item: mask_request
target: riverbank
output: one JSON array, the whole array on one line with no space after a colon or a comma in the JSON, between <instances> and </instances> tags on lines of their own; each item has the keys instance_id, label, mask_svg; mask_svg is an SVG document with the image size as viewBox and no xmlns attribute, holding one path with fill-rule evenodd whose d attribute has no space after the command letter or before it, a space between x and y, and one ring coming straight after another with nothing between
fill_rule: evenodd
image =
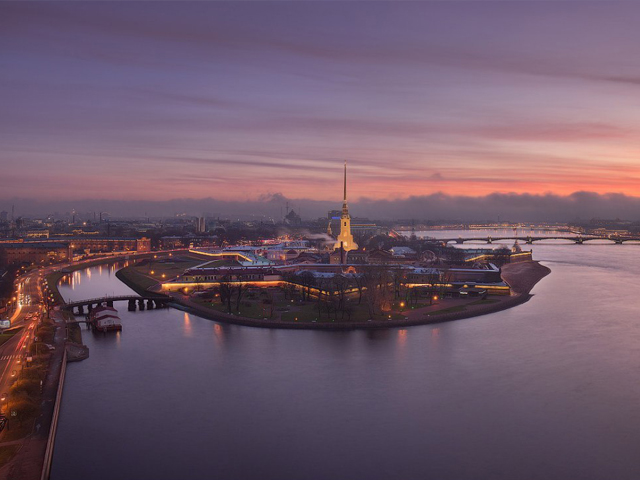
<instances>
[{"instance_id":1,"label":"riverbank","mask_svg":"<svg viewBox=\"0 0 640 480\"><path fill-rule=\"evenodd\" d=\"M217 311L192 301L188 296L177 293L170 293L175 303L175 307L204 318L227 323L263 328L338 330L394 328L413 326L445 322L484 315L512 308L528 301L531 297L530 291L536 284L552 271L548 268L535 261L504 265L501 278L512 288L512 295L495 299L490 302L478 300L472 300L455 308L438 310L432 307L424 307L407 313L404 319L393 319L362 322L297 322L249 318Z\"/></svg>"},{"instance_id":2,"label":"riverbank","mask_svg":"<svg viewBox=\"0 0 640 480\"><path fill-rule=\"evenodd\" d=\"M53 295L55 303L60 305L66 302L59 292L58 285L61 279L65 276L75 271L101 265L107 265L130 260L134 261L160 257L166 257L183 250L170 250L172 251L152 252L139 253L133 252L105 257L94 258L68 265L57 267L60 268L46 275L45 279L49 287L49 291ZM132 288L131 286L123 282Z\"/></svg>"}]
</instances>

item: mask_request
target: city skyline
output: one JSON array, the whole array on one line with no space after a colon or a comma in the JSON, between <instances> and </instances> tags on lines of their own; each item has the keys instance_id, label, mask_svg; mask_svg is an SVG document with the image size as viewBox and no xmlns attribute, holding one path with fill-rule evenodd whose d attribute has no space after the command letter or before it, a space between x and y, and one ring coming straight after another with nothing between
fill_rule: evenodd
<instances>
[{"instance_id":1,"label":"city skyline","mask_svg":"<svg viewBox=\"0 0 640 480\"><path fill-rule=\"evenodd\" d=\"M0 94L4 112L0 124L2 174L0 201L26 197L41 202L96 199L160 202L176 198L258 203L281 196L306 202L334 203L339 193L330 188L344 159L349 159L351 203L408 202L410 197L426 197L442 192L458 198L512 193L542 197L549 193L570 202L572 193L582 191L639 196L637 91L640 71L636 66L640 5L589 3L577 8L567 3L485 3L480 4L409 3L398 9L388 4L331 3L254 5L199 3L157 3L152 16L141 4L2 4L0 38L7 47L0 54L4 72Z\"/></svg>"}]
</instances>

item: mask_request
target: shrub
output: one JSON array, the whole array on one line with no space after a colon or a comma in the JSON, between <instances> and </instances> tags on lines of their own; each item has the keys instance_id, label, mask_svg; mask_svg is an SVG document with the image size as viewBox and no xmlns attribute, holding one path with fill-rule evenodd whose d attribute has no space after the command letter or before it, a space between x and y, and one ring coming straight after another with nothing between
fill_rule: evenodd
<instances>
[{"instance_id":1,"label":"shrub","mask_svg":"<svg viewBox=\"0 0 640 480\"><path fill-rule=\"evenodd\" d=\"M11 386L10 390L13 395L19 396L23 394L30 397L36 396L40 391L40 380L32 379L20 379Z\"/></svg>"},{"instance_id":2,"label":"shrub","mask_svg":"<svg viewBox=\"0 0 640 480\"><path fill-rule=\"evenodd\" d=\"M40 366L33 366L26 368L21 372L21 378L28 380L35 380L39 381L43 379L46 373L46 369L45 369Z\"/></svg>"},{"instance_id":3,"label":"shrub","mask_svg":"<svg viewBox=\"0 0 640 480\"><path fill-rule=\"evenodd\" d=\"M10 405L10 409L17 411L17 418L21 421L33 416L39 412L39 407L38 403L25 396L17 396L11 399Z\"/></svg>"}]
</instances>

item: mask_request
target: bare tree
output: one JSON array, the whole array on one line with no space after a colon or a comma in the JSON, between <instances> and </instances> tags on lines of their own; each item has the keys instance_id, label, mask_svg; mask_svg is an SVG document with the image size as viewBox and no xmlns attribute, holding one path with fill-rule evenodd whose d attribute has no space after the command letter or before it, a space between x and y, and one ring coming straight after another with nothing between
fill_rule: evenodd
<instances>
[{"instance_id":1,"label":"bare tree","mask_svg":"<svg viewBox=\"0 0 640 480\"><path fill-rule=\"evenodd\" d=\"M303 271L299 276L299 281L302 287L301 291L302 293L302 297L303 301L308 301L310 294L310 288L315 285L316 281L315 277L312 273L308 271Z\"/></svg>"},{"instance_id":2,"label":"bare tree","mask_svg":"<svg viewBox=\"0 0 640 480\"><path fill-rule=\"evenodd\" d=\"M231 277L227 274L222 277L219 281L220 295L221 302L224 306L225 302L227 305L227 312L231 314L231 310L232 288Z\"/></svg>"},{"instance_id":3,"label":"bare tree","mask_svg":"<svg viewBox=\"0 0 640 480\"><path fill-rule=\"evenodd\" d=\"M389 270L383 266L370 266L363 274L363 284L366 291L366 299L369 311L371 316L378 315L384 310L389 310L391 302L391 280L389 277Z\"/></svg>"},{"instance_id":4,"label":"bare tree","mask_svg":"<svg viewBox=\"0 0 640 480\"><path fill-rule=\"evenodd\" d=\"M243 293L247 290L247 286L248 285L243 282L239 281L236 285L236 311L238 312L240 309L240 304Z\"/></svg>"},{"instance_id":5,"label":"bare tree","mask_svg":"<svg viewBox=\"0 0 640 480\"><path fill-rule=\"evenodd\" d=\"M352 279L354 284L358 291L358 305L360 305L362 301L364 286L363 276L361 274L355 273L353 274L352 275Z\"/></svg>"}]
</instances>

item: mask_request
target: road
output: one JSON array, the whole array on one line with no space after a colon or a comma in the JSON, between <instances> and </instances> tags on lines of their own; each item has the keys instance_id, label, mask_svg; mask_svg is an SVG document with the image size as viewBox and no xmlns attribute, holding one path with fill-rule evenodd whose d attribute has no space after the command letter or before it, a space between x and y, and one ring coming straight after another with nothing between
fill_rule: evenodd
<instances>
[{"instance_id":1,"label":"road","mask_svg":"<svg viewBox=\"0 0 640 480\"><path fill-rule=\"evenodd\" d=\"M7 394L11 385L16 379L20 371L27 360L27 355L30 344L34 341L34 330L44 311L42 287L41 282L43 270L28 273L18 278L16 295L17 299L17 308L10 319L12 328L24 327L9 340L0 346L0 408L4 414L10 417L7 401ZM0 443L3 436L0 432Z\"/></svg>"},{"instance_id":2,"label":"road","mask_svg":"<svg viewBox=\"0 0 640 480\"><path fill-rule=\"evenodd\" d=\"M13 328L22 327L12 338L0 346L0 406L9 420L8 428L0 432L0 448L19 445L18 453L7 463L0 468L0 479L39 479L42 474L45 455L58 386L58 381L63 358L66 329L57 327L53 342L56 347L50 360L47 375L42 386L42 401L40 414L36 419L33 433L18 440L7 438L12 424L11 405L8 396L11 385L19 376L21 370L30 357L28 355L30 345L35 341L35 329L45 311L43 283L44 277L60 266L32 271L18 278L16 282L16 294L18 307L11 318ZM55 320L59 325L64 322L59 318Z\"/></svg>"}]
</instances>

